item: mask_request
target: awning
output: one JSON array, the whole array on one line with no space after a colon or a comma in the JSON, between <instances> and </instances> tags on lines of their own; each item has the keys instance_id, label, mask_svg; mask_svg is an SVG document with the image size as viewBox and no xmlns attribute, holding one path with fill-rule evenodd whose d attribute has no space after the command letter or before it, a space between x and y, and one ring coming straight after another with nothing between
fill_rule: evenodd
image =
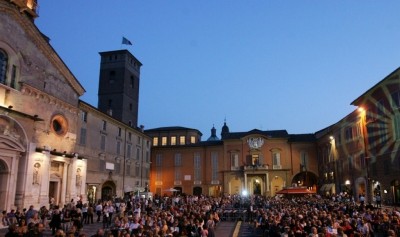
<instances>
[{"instance_id":1,"label":"awning","mask_svg":"<svg viewBox=\"0 0 400 237\"><path fill-rule=\"evenodd\" d=\"M301 194L299 195L304 194L311 194L315 193L315 192L306 188L298 187L289 187L291 188L286 188L281 190L275 193L278 194Z\"/></svg>"}]
</instances>

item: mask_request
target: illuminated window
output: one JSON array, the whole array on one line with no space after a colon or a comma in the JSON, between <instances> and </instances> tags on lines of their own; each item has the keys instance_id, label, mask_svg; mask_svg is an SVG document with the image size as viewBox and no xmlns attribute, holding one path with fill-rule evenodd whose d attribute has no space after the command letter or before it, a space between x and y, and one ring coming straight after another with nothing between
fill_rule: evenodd
<instances>
[{"instance_id":1,"label":"illuminated window","mask_svg":"<svg viewBox=\"0 0 400 237\"><path fill-rule=\"evenodd\" d=\"M194 144L196 141L195 136L191 136L190 138L191 140L191 144Z\"/></svg>"},{"instance_id":2,"label":"illuminated window","mask_svg":"<svg viewBox=\"0 0 400 237\"><path fill-rule=\"evenodd\" d=\"M158 146L158 137L154 137L153 140L153 146Z\"/></svg>"},{"instance_id":3,"label":"illuminated window","mask_svg":"<svg viewBox=\"0 0 400 237\"><path fill-rule=\"evenodd\" d=\"M254 165L258 166L260 163L259 159L259 155L257 154L253 154L252 157L252 165Z\"/></svg>"},{"instance_id":4,"label":"illuminated window","mask_svg":"<svg viewBox=\"0 0 400 237\"><path fill-rule=\"evenodd\" d=\"M179 140L180 138L180 145L185 145L185 136L180 136Z\"/></svg>"},{"instance_id":5,"label":"illuminated window","mask_svg":"<svg viewBox=\"0 0 400 237\"><path fill-rule=\"evenodd\" d=\"M171 139L171 145L176 145L176 136L172 136Z\"/></svg>"},{"instance_id":6,"label":"illuminated window","mask_svg":"<svg viewBox=\"0 0 400 237\"><path fill-rule=\"evenodd\" d=\"M167 145L167 137L162 137L162 144L160 145L165 146Z\"/></svg>"}]
</instances>

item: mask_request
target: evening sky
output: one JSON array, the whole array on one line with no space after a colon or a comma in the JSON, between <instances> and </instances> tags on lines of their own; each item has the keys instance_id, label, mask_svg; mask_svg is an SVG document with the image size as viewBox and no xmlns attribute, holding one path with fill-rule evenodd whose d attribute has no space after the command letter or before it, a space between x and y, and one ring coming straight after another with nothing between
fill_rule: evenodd
<instances>
[{"instance_id":1,"label":"evening sky","mask_svg":"<svg viewBox=\"0 0 400 237\"><path fill-rule=\"evenodd\" d=\"M313 133L338 121L356 108L349 104L355 99L400 66L400 1L371 1L233 0L117 0L113 1L75 0L65 1L39 0L39 16L36 20L37 27L49 38L52 46L87 91L81 100L97 107L100 58L98 52L127 49L143 64L141 71L139 113L139 125L144 125L146 129L168 126L181 126L199 129L203 134L203 141L210 136L210 129L215 125L218 137L225 119L231 131L240 132L256 129L265 130L286 129L290 134ZM129 39L133 45L122 45L122 37Z\"/></svg>"}]
</instances>

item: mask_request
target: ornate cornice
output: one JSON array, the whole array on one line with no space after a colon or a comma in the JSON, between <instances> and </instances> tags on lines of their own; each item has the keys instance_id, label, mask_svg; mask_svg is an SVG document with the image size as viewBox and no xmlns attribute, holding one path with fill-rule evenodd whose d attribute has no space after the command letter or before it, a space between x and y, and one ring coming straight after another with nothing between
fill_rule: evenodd
<instances>
[{"instance_id":1,"label":"ornate cornice","mask_svg":"<svg viewBox=\"0 0 400 237\"><path fill-rule=\"evenodd\" d=\"M27 84L21 83L21 93L25 95L27 95L35 99L35 100L39 100L44 103L46 103L57 106L62 110L64 111L68 111L73 114L77 115L79 113L79 109L75 106L65 102L65 101L61 100L42 91Z\"/></svg>"}]
</instances>

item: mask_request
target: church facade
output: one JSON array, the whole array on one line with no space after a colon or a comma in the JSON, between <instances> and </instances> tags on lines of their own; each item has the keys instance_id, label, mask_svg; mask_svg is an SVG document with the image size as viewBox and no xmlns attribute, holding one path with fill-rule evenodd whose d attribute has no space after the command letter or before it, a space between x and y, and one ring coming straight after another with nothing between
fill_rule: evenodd
<instances>
[{"instance_id":1,"label":"church facade","mask_svg":"<svg viewBox=\"0 0 400 237\"><path fill-rule=\"evenodd\" d=\"M80 199L84 201L95 202L100 199L109 199L137 191L143 191L149 181L149 164L150 140L137 125L137 87L132 90L120 93L133 93L133 109L126 115L120 116L121 112L118 107L114 108L114 113L93 107L79 99L86 91L51 46L48 38L41 33L34 23L37 6L35 0L21 1L0 0L0 184L0 209L24 208L33 205L37 208L49 205L50 202L61 205ZM135 80L139 79L140 62L136 60L134 67L127 66ZM108 53L119 55L121 60L135 58L128 51ZM123 77L116 69L116 76ZM126 117L132 117L131 122L127 121Z\"/></svg>"}]
</instances>

